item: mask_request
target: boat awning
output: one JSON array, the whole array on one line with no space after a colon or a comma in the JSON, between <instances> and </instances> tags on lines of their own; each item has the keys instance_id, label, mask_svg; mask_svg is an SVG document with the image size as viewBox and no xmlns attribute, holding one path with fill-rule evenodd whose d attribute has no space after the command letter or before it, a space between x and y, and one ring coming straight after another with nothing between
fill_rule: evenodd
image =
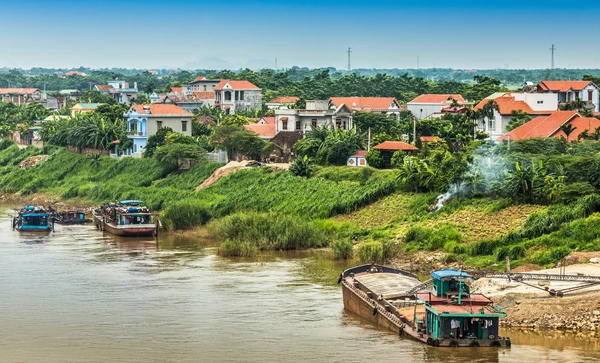
<instances>
[{"instance_id":1,"label":"boat awning","mask_svg":"<svg viewBox=\"0 0 600 363\"><path fill-rule=\"evenodd\" d=\"M446 278L471 278L473 277L466 272L453 269L446 269L444 270L435 271L431 273L431 277L434 279L440 280Z\"/></svg>"},{"instance_id":2,"label":"boat awning","mask_svg":"<svg viewBox=\"0 0 600 363\"><path fill-rule=\"evenodd\" d=\"M26 214L22 214L22 216L27 217L48 217L48 214L44 213L24 213Z\"/></svg>"},{"instance_id":3,"label":"boat awning","mask_svg":"<svg viewBox=\"0 0 600 363\"><path fill-rule=\"evenodd\" d=\"M141 200L124 200L120 202L120 203L124 205L136 205L141 204L144 202Z\"/></svg>"}]
</instances>

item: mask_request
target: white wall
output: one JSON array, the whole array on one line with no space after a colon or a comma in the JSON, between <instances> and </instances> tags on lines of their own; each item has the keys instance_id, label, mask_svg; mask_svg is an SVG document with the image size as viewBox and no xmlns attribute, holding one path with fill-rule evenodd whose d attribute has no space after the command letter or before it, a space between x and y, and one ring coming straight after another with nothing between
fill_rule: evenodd
<instances>
[{"instance_id":1,"label":"white wall","mask_svg":"<svg viewBox=\"0 0 600 363\"><path fill-rule=\"evenodd\" d=\"M413 115L417 120L421 119L426 118L435 113L440 113L444 106L441 104L434 104L412 103L408 103L407 108Z\"/></svg>"},{"instance_id":2,"label":"white wall","mask_svg":"<svg viewBox=\"0 0 600 363\"><path fill-rule=\"evenodd\" d=\"M511 93L514 99L518 101L523 101L529 105L534 111L539 111L558 110L558 94L548 93Z\"/></svg>"}]
</instances>

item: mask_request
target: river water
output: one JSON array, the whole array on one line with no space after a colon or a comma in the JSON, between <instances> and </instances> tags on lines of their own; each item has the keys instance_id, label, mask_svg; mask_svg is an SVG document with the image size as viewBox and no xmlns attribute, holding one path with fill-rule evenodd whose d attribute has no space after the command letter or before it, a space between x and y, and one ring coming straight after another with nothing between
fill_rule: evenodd
<instances>
[{"instance_id":1,"label":"river water","mask_svg":"<svg viewBox=\"0 0 600 363\"><path fill-rule=\"evenodd\" d=\"M23 234L11 230L6 211L0 217L0 362L364 362L370 360L378 362L459 362L600 361L600 343L594 339L586 341L570 336L510 332L514 346L508 350L484 349L440 349L432 348L375 328L343 310L340 286L336 284L337 275L346 266L328 259L322 251L298 253L266 253L251 259L233 259L216 256L216 247L207 241L162 235L158 243L152 239L117 239L97 231L93 226L56 226L56 232L47 235Z\"/></svg>"}]
</instances>

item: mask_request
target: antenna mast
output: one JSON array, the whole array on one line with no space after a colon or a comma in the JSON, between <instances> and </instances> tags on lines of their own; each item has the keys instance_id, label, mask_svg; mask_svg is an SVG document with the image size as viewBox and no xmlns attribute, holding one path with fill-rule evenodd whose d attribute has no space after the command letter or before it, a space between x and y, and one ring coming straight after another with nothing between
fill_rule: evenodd
<instances>
[{"instance_id":1,"label":"antenna mast","mask_svg":"<svg viewBox=\"0 0 600 363\"><path fill-rule=\"evenodd\" d=\"M551 69L554 69L555 65L554 57L556 48L554 44L553 43L550 49L551 51Z\"/></svg>"},{"instance_id":2,"label":"antenna mast","mask_svg":"<svg viewBox=\"0 0 600 363\"><path fill-rule=\"evenodd\" d=\"M348 57L348 71L351 71L351 54L352 52L350 46L347 51Z\"/></svg>"}]
</instances>

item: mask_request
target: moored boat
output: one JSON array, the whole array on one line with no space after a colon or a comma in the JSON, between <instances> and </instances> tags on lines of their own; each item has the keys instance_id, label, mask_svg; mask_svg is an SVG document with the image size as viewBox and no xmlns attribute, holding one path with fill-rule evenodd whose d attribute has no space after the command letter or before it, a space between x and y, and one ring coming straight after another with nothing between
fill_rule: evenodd
<instances>
[{"instance_id":1,"label":"moored boat","mask_svg":"<svg viewBox=\"0 0 600 363\"><path fill-rule=\"evenodd\" d=\"M135 237L152 236L157 234L157 228L156 224L152 223L152 215L150 209L142 204L144 203L139 200L128 200L115 203L109 203L95 209L93 213L94 223L99 230L105 231L115 235L129 237Z\"/></svg>"},{"instance_id":2,"label":"moored boat","mask_svg":"<svg viewBox=\"0 0 600 363\"><path fill-rule=\"evenodd\" d=\"M416 275L397 269L376 265L363 265L344 271L340 277L345 309L356 314L377 325L401 335L406 335L420 342L439 347L511 347L510 337L499 337L499 319L506 316L505 312L482 294L471 293L469 285L472 279L467 272L450 269L431 272L431 280L421 283Z\"/></svg>"},{"instance_id":3,"label":"moored boat","mask_svg":"<svg viewBox=\"0 0 600 363\"><path fill-rule=\"evenodd\" d=\"M54 213L54 222L60 224L65 225L69 225L84 224L90 222L90 219L86 218L86 213L82 211L75 210L73 211L63 211Z\"/></svg>"},{"instance_id":4,"label":"moored boat","mask_svg":"<svg viewBox=\"0 0 600 363\"><path fill-rule=\"evenodd\" d=\"M27 206L22 209L17 211L19 215L12 217L12 228L22 232L50 232L54 230L54 225L52 213L40 206Z\"/></svg>"}]
</instances>

